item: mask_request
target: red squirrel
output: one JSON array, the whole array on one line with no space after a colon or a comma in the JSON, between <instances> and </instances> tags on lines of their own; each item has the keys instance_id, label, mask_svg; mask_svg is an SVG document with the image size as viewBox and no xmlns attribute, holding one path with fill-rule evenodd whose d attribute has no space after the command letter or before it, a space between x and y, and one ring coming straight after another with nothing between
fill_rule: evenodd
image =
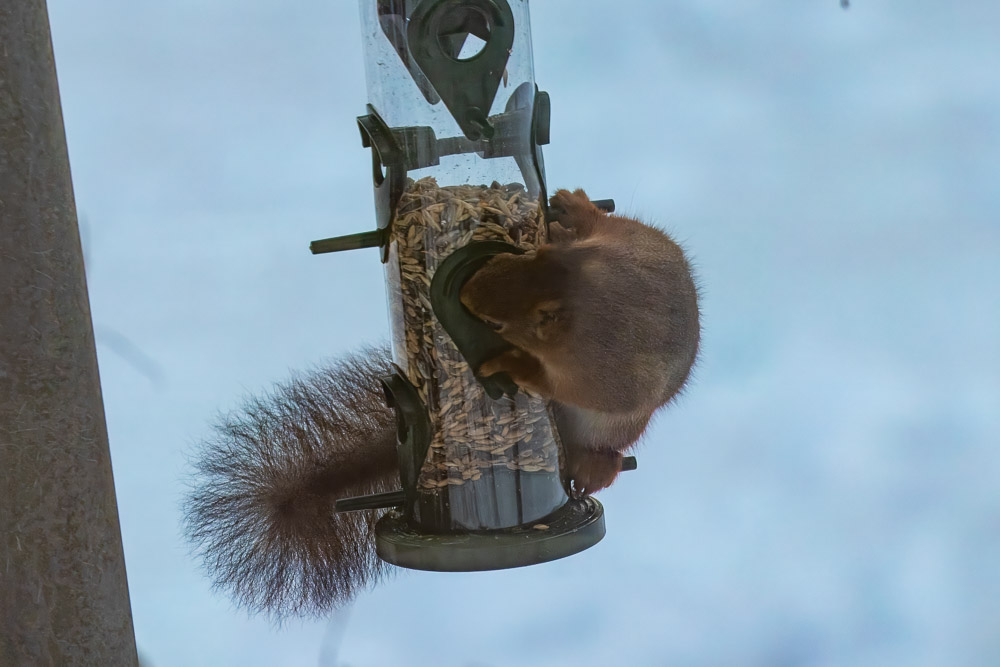
<instances>
[{"instance_id":1,"label":"red squirrel","mask_svg":"<svg viewBox=\"0 0 1000 667\"><path fill-rule=\"evenodd\" d=\"M593 205L584 191L558 190L550 201L550 243L527 255L504 254L494 257L470 278L462 288L460 298L466 308L494 329L515 348L483 363L477 372L484 377L505 371L520 388L553 401L558 430L568 458L569 475L579 493L591 493L611 485L621 468L622 453L639 439L653 414L677 395L685 383L697 355L700 333L697 293L689 265L680 247L665 232L628 217L607 214Z\"/></svg>"},{"instance_id":2,"label":"red squirrel","mask_svg":"<svg viewBox=\"0 0 1000 667\"><path fill-rule=\"evenodd\" d=\"M391 569L375 555L372 533L378 510L334 514L335 499L381 492L398 487L395 415L385 402L378 377L391 373L391 353L384 347L370 348L281 384L265 395L247 399L241 409L222 415L196 456L185 511L185 531L218 587L229 591L240 606L279 619L291 615L322 615L349 602L358 591L374 584ZM686 380L698 348L699 332L696 290L681 249L662 232L630 218L602 213L580 192L558 191L551 201L550 242L528 256L502 255L491 260L466 283L460 298L468 309L494 326L516 349L486 362L477 372L484 376L503 371L526 390L551 399L557 428L567 455L568 472L578 493L590 493L610 485L620 469L622 453L639 438L653 413L676 395Z\"/></svg>"}]
</instances>

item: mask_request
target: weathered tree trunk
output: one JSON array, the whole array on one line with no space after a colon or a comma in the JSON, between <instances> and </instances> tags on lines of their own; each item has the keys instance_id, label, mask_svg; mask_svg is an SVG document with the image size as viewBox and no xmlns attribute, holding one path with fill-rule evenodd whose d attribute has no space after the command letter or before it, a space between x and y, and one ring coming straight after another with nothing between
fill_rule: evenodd
<instances>
[{"instance_id":1,"label":"weathered tree trunk","mask_svg":"<svg viewBox=\"0 0 1000 667\"><path fill-rule=\"evenodd\" d=\"M122 546L91 319L45 0L0 1L0 542L0 665L136 665L137 661Z\"/></svg>"}]
</instances>

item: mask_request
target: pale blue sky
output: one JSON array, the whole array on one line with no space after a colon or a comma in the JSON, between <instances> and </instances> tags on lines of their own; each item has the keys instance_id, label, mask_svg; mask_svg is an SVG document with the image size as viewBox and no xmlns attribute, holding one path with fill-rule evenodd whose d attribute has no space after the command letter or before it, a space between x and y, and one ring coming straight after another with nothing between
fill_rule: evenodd
<instances>
[{"instance_id":1,"label":"pale blue sky","mask_svg":"<svg viewBox=\"0 0 1000 667\"><path fill-rule=\"evenodd\" d=\"M551 187L581 187L677 234L695 259L704 290L704 356L688 395L660 418L639 453L640 468L603 494L609 534L599 546L570 559L516 571L457 575L404 572L335 617L325 665L458 667L630 665L858 666L1000 664L1000 207L1000 4L856 1L847 13L835 1L622 0L612 3L536 0L532 9L536 79L553 99L552 142L544 154ZM185 458L215 413L297 370L388 333L383 281L375 251L312 258L308 241L371 227L370 164L353 123L366 101L356 2L154 2L50 0L50 12L78 207L85 224L89 280L137 638L153 665L316 665L328 622L293 622L278 630L237 610L213 592L181 540L179 518Z\"/></svg>"}]
</instances>

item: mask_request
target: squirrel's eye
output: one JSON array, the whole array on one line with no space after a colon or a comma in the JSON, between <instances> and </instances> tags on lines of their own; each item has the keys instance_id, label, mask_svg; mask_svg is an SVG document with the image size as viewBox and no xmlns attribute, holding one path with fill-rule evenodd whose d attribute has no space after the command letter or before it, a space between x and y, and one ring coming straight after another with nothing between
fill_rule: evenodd
<instances>
[{"instance_id":1,"label":"squirrel's eye","mask_svg":"<svg viewBox=\"0 0 1000 667\"><path fill-rule=\"evenodd\" d=\"M501 331L504 325L501 323L486 319L482 320L492 329L495 331Z\"/></svg>"}]
</instances>

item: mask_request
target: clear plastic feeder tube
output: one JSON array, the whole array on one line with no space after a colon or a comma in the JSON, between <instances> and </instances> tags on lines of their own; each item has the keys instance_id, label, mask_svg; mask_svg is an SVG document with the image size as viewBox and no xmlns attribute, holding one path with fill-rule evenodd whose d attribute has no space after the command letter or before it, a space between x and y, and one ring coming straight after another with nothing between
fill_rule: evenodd
<instances>
[{"instance_id":1,"label":"clear plastic feeder tube","mask_svg":"<svg viewBox=\"0 0 1000 667\"><path fill-rule=\"evenodd\" d=\"M415 389L428 414L431 441L417 477L413 519L424 529L440 532L501 529L536 522L567 503L558 441L545 400L519 391L512 397L490 398L432 304L431 285L439 268L453 253L481 241L499 241L529 253L547 240L540 204L544 188L540 153L537 149L540 111L534 84L527 0L361 0L361 9L370 110L392 134L394 167L384 154L376 168L376 181L400 176L387 171L401 168L405 174L392 198L388 220L386 275L395 362Z\"/></svg>"}]
</instances>

